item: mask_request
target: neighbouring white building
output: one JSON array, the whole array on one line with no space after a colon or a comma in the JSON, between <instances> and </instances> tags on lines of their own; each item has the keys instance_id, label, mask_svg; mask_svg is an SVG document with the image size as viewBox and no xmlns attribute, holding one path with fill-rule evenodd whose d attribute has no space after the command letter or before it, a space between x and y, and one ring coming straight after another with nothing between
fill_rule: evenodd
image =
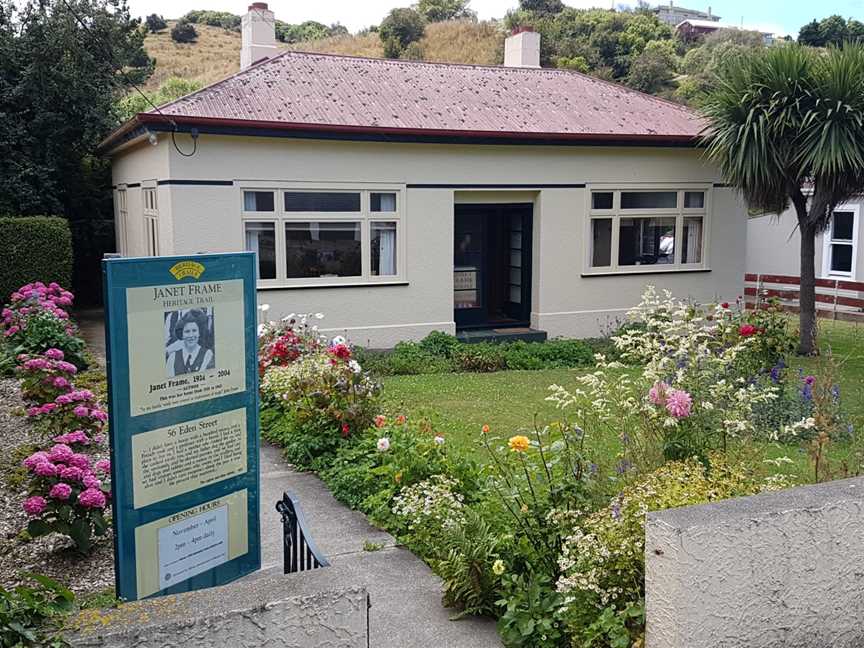
<instances>
[{"instance_id":1,"label":"neighbouring white building","mask_svg":"<svg viewBox=\"0 0 864 648\"><path fill-rule=\"evenodd\" d=\"M706 11L698 10L677 6L670 0L669 5L659 5L652 10L659 20L674 27L683 21L691 19L711 21L719 21L720 17L713 14L710 5Z\"/></svg>"},{"instance_id":2,"label":"neighbouring white building","mask_svg":"<svg viewBox=\"0 0 864 648\"><path fill-rule=\"evenodd\" d=\"M769 214L748 218L747 251L746 269L749 273L800 276L800 233L797 226L797 217L793 207L779 215ZM859 282L864 281L864 264L859 259L858 254L864 234L860 225L864 197L837 207L834 211L828 229L817 237L815 258L816 277Z\"/></svg>"},{"instance_id":3,"label":"neighbouring white building","mask_svg":"<svg viewBox=\"0 0 864 648\"><path fill-rule=\"evenodd\" d=\"M288 52L272 56L272 14L258 2L244 19L243 70L227 79L130 120L105 140L101 149L112 158L119 251L128 256L245 250L258 252L260 301L271 304L270 315L321 311L330 331L347 331L358 344L382 348L438 330L538 331L553 336L586 336L601 333L637 302L647 283L704 301L742 295L747 222L743 203L696 146L703 122L682 106L575 72L539 68L539 35L526 30L507 39L504 66L472 66Z\"/></svg>"}]
</instances>

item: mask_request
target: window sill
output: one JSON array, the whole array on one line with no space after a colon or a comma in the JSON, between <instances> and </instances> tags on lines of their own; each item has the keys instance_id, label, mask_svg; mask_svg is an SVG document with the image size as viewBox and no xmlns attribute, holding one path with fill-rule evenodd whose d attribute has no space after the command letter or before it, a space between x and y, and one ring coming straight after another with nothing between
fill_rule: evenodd
<instances>
[{"instance_id":1,"label":"window sill","mask_svg":"<svg viewBox=\"0 0 864 648\"><path fill-rule=\"evenodd\" d=\"M295 285L257 285L257 291L288 290L325 289L344 288L373 288L378 287L409 286L409 281L383 281L379 282L347 283L323 283Z\"/></svg>"},{"instance_id":2,"label":"window sill","mask_svg":"<svg viewBox=\"0 0 864 648\"><path fill-rule=\"evenodd\" d=\"M645 270L604 271L590 272L583 272L580 276L584 278L599 277L623 276L642 275L673 274L682 273L704 273L711 272L711 268L684 268L652 269Z\"/></svg>"}]
</instances>

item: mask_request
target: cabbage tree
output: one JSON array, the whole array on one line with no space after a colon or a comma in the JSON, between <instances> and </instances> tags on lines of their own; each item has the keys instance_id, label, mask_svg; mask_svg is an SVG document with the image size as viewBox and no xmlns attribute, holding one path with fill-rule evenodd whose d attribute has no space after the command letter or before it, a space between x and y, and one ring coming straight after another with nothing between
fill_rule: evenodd
<instances>
[{"instance_id":1,"label":"cabbage tree","mask_svg":"<svg viewBox=\"0 0 864 648\"><path fill-rule=\"evenodd\" d=\"M705 136L708 156L717 163L726 181L739 189L752 209L777 214L794 205L800 232L800 327L799 354L813 354L816 348L815 237L828 226L833 209L864 190L864 46L848 43L844 47L822 50L796 45L775 46L736 59L735 64L722 69L702 109L707 121Z\"/></svg>"}]
</instances>

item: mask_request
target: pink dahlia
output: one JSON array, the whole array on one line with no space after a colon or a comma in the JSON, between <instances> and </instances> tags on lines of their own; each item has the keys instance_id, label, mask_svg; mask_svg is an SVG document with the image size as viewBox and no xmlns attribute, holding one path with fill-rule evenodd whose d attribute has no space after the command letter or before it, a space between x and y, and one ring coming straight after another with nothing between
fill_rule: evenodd
<instances>
[{"instance_id":1,"label":"pink dahlia","mask_svg":"<svg viewBox=\"0 0 864 648\"><path fill-rule=\"evenodd\" d=\"M104 508L106 504L106 498L104 493L96 488L91 488L84 489L78 496L78 501L84 508Z\"/></svg>"},{"instance_id":2,"label":"pink dahlia","mask_svg":"<svg viewBox=\"0 0 864 648\"><path fill-rule=\"evenodd\" d=\"M683 390L673 390L667 394L665 406L670 415L679 419L686 418L691 414L692 399L691 395L687 392Z\"/></svg>"},{"instance_id":3,"label":"pink dahlia","mask_svg":"<svg viewBox=\"0 0 864 648\"><path fill-rule=\"evenodd\" d=\"M49 497L58 500L68 500L72 492L72 488L68 484L60 482L51 487L49 493Z\"/></svg>"},{"instance_id":4,"label":"pink dahlia","mask_svg":"<svg viewBox=\"0 0 864 648\"><path fill-rule=\"evenodd\" d=\"M33 496L24 501L23 508L27 514L34 517L40 515L45 510L47 503L43 497L39 496Z\"/></svg>"},{"instance_id":5,"label":"pink dahlia","mask_svg":"<svg viewBox=\"0 0 864 648\"><path fill-rule=\"evenodd\" d=\"M649 390L649 398L650 402L656 405L663 405L666 403L667 395L669 391L669 384L658 380Z\"/></svg>"}]
</instances>

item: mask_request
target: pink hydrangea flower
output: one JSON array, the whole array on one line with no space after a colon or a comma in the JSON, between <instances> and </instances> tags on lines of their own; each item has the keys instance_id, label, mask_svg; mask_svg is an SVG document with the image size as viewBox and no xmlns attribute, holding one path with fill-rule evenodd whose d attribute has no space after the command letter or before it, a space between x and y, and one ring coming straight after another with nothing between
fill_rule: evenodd
<instances>
[{"instance_id":1,"label":"pink hydrangea flower","mask_svg":"<svg viewBox=\"0 0 864 648\"><path fill-rule=\"evenodd\" d=\"M24 467L31 470L34 469L37 464L48 461L48 456L46 452L42 451L37 451L25 459L22 464Z\"/></svg>"},{"instance_id":2,"label":"pink hydrangea flower","mask_svg":"<svg viewBox=\"0 0 864 648\"><path fill-rule=\"evenodd\" d=\"M83 478L84 472L81 468L74 466L68 466L66 467L62 467L59 474L59 478L69 481L73 481L78 482Z\"/></svg>"},{"instance_id":3,"label":"pink hydrangea flower","mask_svg":"<svg viewBox=\"0 0 864 648\"><path fill-rule=\"evenodd\" d=\"M61 405L69 404L73 402L71 398L68 394L62 394L55 399L55 403Z\"/></svg>"},{"instance_id":4,"label":"pink hydrangea flower","mask_svg":"<svg viewBox=\"0 0 864 648\"><path fill-rule=\"evenodd\" d=\"M664 405L666 402L667 394L669 390L669 384L658 380L649 390L649 398L650 402L656 405Z\"/></svg>"},{"instance_id":5,"label":"pink hydrangea flower","mask_svg":"<svg viewBox=\"0 0 864 648\"><path fill-rule=\"evenodd\" d=\"M81 417L86 417L90 414L90 409L83 405L79 405L74 408L73 412L76 416Z\"/></svg>"},{"instance_id":6,"label":"pink hydrangea flower","mask_svg":"<svg viewBox=\"0 0 864 648\"><path fill-rule=\"evenodd\" d=\"M100 459L95 462L94 466L94 470L99 473L106 474L110 473L111 465L110 460L106 459Z\"/></svg>"},{"instance_id":7,"label":"pink hydrangea flower","mask_svg":"<svg viewBox=\"0 0 864 648\"><path fill-rule=\"evenodd\" d=\"M98 445L101 445L105 443L106 437L104 434L98 434L93 437L93 442Z\"/></svg>"},{"instance_id":8,"label":"pink hydrangea flower","mask_svg":"<svg viewBox=\"0 0 864 648\"><path fill-rule=\"evenodd\" d=\"M56 500L67 500L71 496L72 488L68 484L60 482L54 485L49 492L49 497Z\"/></svg>"},{"instance_id":9,"label":"pink hydrangea flower","mask_svg":"<svg viewBox=\"0 0 864 648\"><path fill-rule=\"evenodd\" d=\"M53 462L57 462L68 463L74 455L73 449L64 443L58 443L51 448L48 454L48 459Z\"/></svg>"},{"instance_id":10,"label":"pink hydrangea flower","mask_svg":"<svg viewBox=\"0 0 864 648\"><path fill-rule=\"evenodd\" d=\"M104 422L108 420L108 415L105 411L98 409L91 409L90 414L91 418Z\"/></svg>"},{"instance_id":11,"label":"pink hydrangea flower","mask_svg":"<svg viewBox=\"0 0 864 648\"><path fill-rule=\"evenodd\" d=\"M45 351L43 355L48 358L55 360L64 360L64 353L61 349L55 348L50 348Z\"/></svg>"},{"instance_id":12,"label":"pink hydrangea flower","mask_svg":"<svg viewBox=\"0 0 864 648\"><path fill-rule=\"evenodd\" d=\"M65 433L55 437L53 440L57 443L66 444L81 443L79 444L90 445L91 440L83 430L76 430L72 432Z\"/></svg>"},{"instance_id":13,"label":"pink hydrangea flower","mask_svg":"<svg viewBox=\"0 0 864 648\"><path fill-rule=\"evenodd\" d=\"M48 460L38 463L34 466L33 471L36 475L44 477L52 477L56 475L58 471L58 466Z\"/></svg>"},{"instance_id":14,"label":"pink hydrangea flower","mask_svg":"<svg viewBox=\"0 0 864 648\"><path fill-rule=\"evenodd\" d=\"M4 335L8 337L13 335L19 332L21 328L16 325L14 325L10 327L5 331Z\"/></svg>"},{"instance_id":15,"label":"pink hydrangea flower","mask_svg":"<svg viewBox=\"0 0 864 648\"><path fill-rule=\"evenodd\" d=\"M82 478L82 484L87 488L95 488L97 489L101 487L102 481L96 477L93 473L86 473Z\"/></svg>"},{"instance_id":16,"label":"pink hydrangea flower","mask_svg":"<svg viewBox=\"0 0 864 648\"><path fill-rule=\"evenodd\" d=\"M70 385L69 381L65 377L57 376L53 378L52 384L55 388L62 389L68 388Z\"/></svg>"},{"instance_id":17,"label":"pink hydrangea flower","mask_svg":"<svg viewBox=\"0 0 864 648\"><path fill-rule=\"evenodd\" d=\"M33 496L24 501L23 506L24 509L27 514L34 517L38 516L45 510L47 503L43 497L39 496Z\"/></svg>"},{"instance_id":18,"label":"pink hydrangea flower","mask_svg":"<svg viewBox=\"0 0 864 648\"><path fill-rule=\"evenodd\" d=\"M65 373L73 374L77 373L77 368L74 364L64 361L57 361L54 367Z\"/></svg>"},{"instance_id":19,"label":"pink hydrangea flower","mask_svg":"<svg viewBox=\"0 0 864 648\"><path fill-rule=\"evenodd\" d=\"M95 488L87 488L78 495L78 502L86 508L104 508L106 504L106 498L103 492Z\"/></svg>"},{"instance_id":20,"label":"pink hydrangea flower","mask_svg":"<svg viewBox=\"0 0 864 648\"><path fill-rule=\"evenodd\" d=\"M679 419L690 417L692 402L692 398L690 394L683 390L672 389L667 395L666 400L666 408L670 415Z\"/></svg>"},{"instance_id":21,"label":"pink hydrangea flower","mask_svg":"<svg viewBox=\"0 0 864 648\"><path fill-rule=\"evenodd\" d=\"M71 456L67 462L70 466L74 466L83 470L90 470L90 462L89 458L85 455L78 453L76 453Z\"/></svg>"}]
</instances>

